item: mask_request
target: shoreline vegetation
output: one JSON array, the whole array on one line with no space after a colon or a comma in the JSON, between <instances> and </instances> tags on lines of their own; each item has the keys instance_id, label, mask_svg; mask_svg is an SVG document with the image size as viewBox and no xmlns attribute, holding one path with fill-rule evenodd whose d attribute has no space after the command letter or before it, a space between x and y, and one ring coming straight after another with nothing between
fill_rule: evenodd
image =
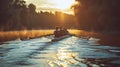
<instances>
[{"instance_id":1,"label":"shoreline vegetation","mask_svg":"<svg viewBox=\"0 0 120 67\"><path fill-rule=\"evenodd\" d=\"M10 41L13 40L18 40L16 39L20 40L18 39L23 40L34 39L35 38L42 37L43 36L52 34L53 30L22 30L20 31L12 31L0 32L0 42Z\"/></svg>"},{"instance_id":2,"label":"shoreline vegetation","mask_svg":"<svg viewBox=\"0 0 120 67\"><path fill-rule=\"evenodd\" d=\"M53 31L55 30L51 29L49 30L29 30L15 31L9 31L3 32L5 31L2 32L1 30L0 35L0 43L7 41L15 40L19 39L18 40L20 39L21 40L27 40L36 38L44 36L53 34ZM100 33L87 31L79 30L71 29L68 31L72 34L74 34L79 37L81 36L86 37L90 36L89 37L99 38L100 39L99 43L102 45L107 45L116 46L120 46L120 35L119 34L109 33Z\"/></svg>"},{"instance_id":3,"label":"shoreline vegetation","mask_svg":"<svg viewBox=\"0 0 120 67\"><path fill-rule=\"evenodd\" d=\"M76 35L86 37L92 37L100 39L99 41L100 45L106 45L115 46L119 46L120 48L120 34L118 33L102 32L97 32L83 31L79 31L79 34Z\"/></svg>"}]
</instances>

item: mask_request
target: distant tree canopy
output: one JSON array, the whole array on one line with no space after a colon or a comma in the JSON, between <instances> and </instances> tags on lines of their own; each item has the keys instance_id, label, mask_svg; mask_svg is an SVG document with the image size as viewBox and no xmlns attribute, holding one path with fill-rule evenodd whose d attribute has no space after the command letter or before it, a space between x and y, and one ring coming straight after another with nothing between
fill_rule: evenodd
<instances>
[{"instance_id":1,"label":"distant tree canopy","mask_svg":"<svg viewBox=\"0 0 120 67\"><path fill-rule=\"evenodd\" d=\"M74 5L74 8L75 14L79 21L80 29L87 30L102 31L120 31L120 7L119 9L120 4L120 0L75 0L79 2L78 4Z\"/></svg>"},{"instance_id":2,"label":"distant tree canopy","mask_svg":"<svg viewBox=\"0 0 120 67\"><path fill-rule=\"evenodd\" d=\"M70 28L73 27L75 28L77 25L77 23L75 23L76 21L74 16L72 15L64 14L66 13L57 12L54 14L51 12L45 12L39 11L41 12L36 12L36 6L33 4L32 3L28 5L25 4L27 3L23 0L1 0L0 3L0 31L16 30L29 29L44 29L42 28L48 29L53 28L58 25L58 26L60 25L64 27ZM64 21L61 22L60 20L61 16L62 14L64 17Z\"/></svg>"},{"instance_id":3,"label":"distant tree canopy","mask_svg":"<svg viewBox=\"0 0 120 67\"><path fill-rule=\"evenodd\" d=\"M31 4L28 5L28 6L30 13L35 13L36 12L35 9L36 11L36 6L35 5L31 3Z\"/></svg>"},{"instance_id":4,"label":"distant tree canopy","mask_svg":"<svg viewBox=\"0 0 120 67\"><path fill-rule=\"evenodd\" d=\"M3 23L6 21L6 19L8 19L10 17L10 8L12 7L10 5L11 4L12 0L2 0L0 1L0 21L3 22L3 23L1 23L3 25ZM3 21L4 21L4 22Z\"/></svg>"}]
</instances>

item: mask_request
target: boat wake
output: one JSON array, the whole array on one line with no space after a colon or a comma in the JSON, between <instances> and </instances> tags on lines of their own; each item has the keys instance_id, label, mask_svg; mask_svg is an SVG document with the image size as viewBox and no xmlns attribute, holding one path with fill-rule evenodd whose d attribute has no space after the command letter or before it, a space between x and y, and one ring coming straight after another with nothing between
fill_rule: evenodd
<instances>
[{"instance_id":1,"label":"boat wake","mask_svg":"<svg viewBox=\"0 0 120 67\"><path fill-rule=\"evenodd\" d=\"M48 36L34 39L24 41L20 40L9 41L4 43L1 45L0 46L0 67L113 67L111 66L119 67L120 65L120 48L118 47L109 46L105 46L101 45L97 42L99 39L93 38L85 39L87 38L81 38L74 36L70 36L66 38L55 42L51 41L51 40L55 38L51 35L52 36Z\"/></svg>"}]
</instances>

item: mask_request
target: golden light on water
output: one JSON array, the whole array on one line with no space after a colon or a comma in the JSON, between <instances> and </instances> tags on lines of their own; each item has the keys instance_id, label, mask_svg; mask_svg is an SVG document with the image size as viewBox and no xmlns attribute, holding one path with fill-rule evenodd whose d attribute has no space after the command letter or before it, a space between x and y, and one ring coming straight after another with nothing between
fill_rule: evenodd
<instances>
[{"instance_id":1,"label":"golden light on water","mask_svg":"<svg viewBox=\"0 0 120 67\"><path fill-rule=\"evenodd\" d=\"M74 52L70 50L67 50L73 46L66 46L63 48L59 48L59 50L57 54L57 58L60 60L67 60L67 59L69 60L73 57L71 56L76 56L78 55Z\"/></svg>"},{"instance_id":2,"label":"golden light on water","mask_svg":"<svg viewBox=\"0 0 120 67\"><path fill-rule=\"evenodd\" d=\"M73 57L78 57L78 53L77 53L70 49L69 48L73 47L69 45L64 45L66 46L59 47L55 54L53 53L55 55L52 55L48 54L48 56L53 58L55 59L50 60L52 59L48 60L48 62L49 66L52 67L59 67L57 66L66 67L70 67L70 65L68 64L75 63L76 63L76 60L73 59ZM66 42L68 42L67 40ZM61 45L62 45L62 44L61 43Z\"/></svg>"},{"instance_id":3,"label":"golden light on water","mask_svg":"<svg viewBox=\"0 0 120 67\"><path fill-rule=\"evenodd\" d=\"M60 60L63 60L70 57L71 55L72 54L68 54L63 51L64 50L59 50L58 54L57 55Z\"/></svg>"}]
</instances>

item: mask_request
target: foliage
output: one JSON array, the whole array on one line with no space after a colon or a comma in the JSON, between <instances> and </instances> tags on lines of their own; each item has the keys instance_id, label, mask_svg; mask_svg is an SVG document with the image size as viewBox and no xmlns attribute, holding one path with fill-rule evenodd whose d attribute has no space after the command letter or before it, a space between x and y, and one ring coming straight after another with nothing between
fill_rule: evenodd
<instances>
[{"instance_id":1,"label":"foliage","mask_svg":"<svg viewBox=\"0 0 120 67\"><path fill-rule=\"evenodd\" d=\"M33 4L32 3L28 5L25 4L27 3L23 0L1 0L0 5L1 3L0 8L0 30L3 31L16 30L31 29L29 30L34 29L46 29L53 28L58 25L58 26L60 25L64 27L70 28L72 27L76 27L77 25L77 23L75 23L76 21L73 15L69 15L64 13L58 12L57 11L54 15L52 12L45 12L39 11L41 12L36 12L36 6ZM63 16L64 14L64 21L61 21L60 19L62 14Z\"/></svg>"},{"instance_id":2,"label":"foliage","mask_svg":"<svg viewBox=\"0 0 120 67\"><path fill-rule=\"evenodd\" d=\"M74 8L77 19L78 18L80 26L80 29L87 30L102 31L120 31L120 22L119 24L120 20L120 11L119 6L120 0L75 0L79 2L79 4L75 5Z\"/></svg>"},{"instance_id":3,"label":"foliage","mask_svg":"<svg viewBox=\"0 0 120 67\"><path fill-rule=\"evenodd\" d=\"M10 31L4 32L0 32L0 42L9 41L18 39L16 40L26 40L35 38L43 36L52 34L53 32L53 30L22 30L20 31Z\"/></svg>"}]
</instances>

